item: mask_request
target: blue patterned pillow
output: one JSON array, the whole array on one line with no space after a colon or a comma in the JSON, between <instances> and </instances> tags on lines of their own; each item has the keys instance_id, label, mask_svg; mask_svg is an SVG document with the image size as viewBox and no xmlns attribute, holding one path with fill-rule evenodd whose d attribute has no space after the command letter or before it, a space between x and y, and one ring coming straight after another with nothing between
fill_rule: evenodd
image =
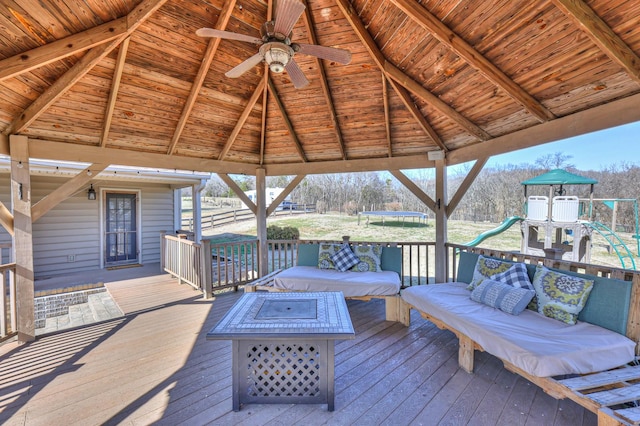
<instances>
[{"instance_id":1,"label":"blue patterned pillow","mask_svg":"<svg viewBox=\"0 0 640 426\"><path fill-rule=\"evenodd\" d=\"M468 290L472 291L485 279L508 270L513 264L512 262L508 262L480 255L477 260L474 270L472 279L470 283L467 287Z\"/></svg>"},{"instance_id":2,"label":"blue patterned pillow","mask_svg":"<svg viewBox=\"0 0 640 426\"><path fill-rule=\"evenodd\" d=\"M336 269L343 272L348 270L359 262L359 258L354 254L347 244L346 244L341 247L339 251L332 255L331 258L334 264Z\"/></svg>"},{"instance_id":3,"label":"blue patterned pillow","mask_svg":"<svg viewBox=\"0 0 640 426\"><path fill-rule=\"evenodd\" d=\"M474 289L471 294L471 299L477 302L482 303L493 308L497 308L506 313L514 315L519 315L525 309L536 293L534 290L514 287L488 278L483 280L481 284Z\"/></svg>"},{"instance_id":4,"label":"blue patterned pillow","mask_svg":"<svg viewBox=\"0 0 640 426\"><path fill-rule=\"evenodd\" d=\"M331 258L340 248L339 244L323 243L319 245L318 262L318 269L335 269L335 266Z\"/></svg>"},{"instance_id":5,"label":"blue patterned pillow","mask_svg":"<svg viewBox=\"0 0 640 426\"><path fill-rule=\"evenodd\" d=\"M382 247L377 245L355 245L353 248L354 254L359 258L359 262L353 266L352 270L358 272L365 272L369 271L376 272L381 272L381 261Z\"/></svg>"},{"instance_id":6,"label":"blue patterned pillow","mask_svg":"<svg viewBox=\"0 0 640 426\"><path fill-rule=\"evenodd\" d=\"M519 288L523 288L531 290L535 290L528 276L526 265L522 263L516 263L505 271L491 276L489 279L507 284L513 287Z\"/></svg>"}]
</instances>

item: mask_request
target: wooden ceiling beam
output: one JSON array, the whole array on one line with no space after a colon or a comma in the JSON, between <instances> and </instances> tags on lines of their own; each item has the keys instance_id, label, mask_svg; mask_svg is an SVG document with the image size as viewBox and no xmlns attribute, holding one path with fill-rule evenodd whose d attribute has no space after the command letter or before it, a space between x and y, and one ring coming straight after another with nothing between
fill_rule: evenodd
<instances>
[{"instance_id":1,"label":"wooden ceiling beam","mask_svg":"<svg viewBox=\"0 0 640 426\"><path fill-rule=\"evenodd\" d=\"M111 124L121 80L121 78L124 67L130 41L130 37L127 37L121 44L119 50L112 80L111 89L108 100L104 118L102 135L100 141L100 146L104 148L108 139Z\"/></svg>"},{"instance_id":2,"label":"wooden ceiling beam","mask_svg":"<svg viewBox=\"0 0 640 426\"><path fill-rule=\"evenodd\" d=\"M336 3L374 61L383 73L403 86L415 95L419 97L473 135L481 140L487 140L491 138L489 134L464 117L454 109L434 95L390 62L388 62L360 19L352 5L346 0L336 0Z\"/></svg>"},{"instance_id":3,"label":"wooden ceiling beam","mask_svg":"<svg viewBox=\"0 0 640 426\"><path fill-rule=\"evenodd\" d=\"M0 201L0 224L12 237L14 234L14 219L12 214L8 208Z\"/></svg>"},{"instance_id":4,"label":"wooden ceiling beam","mask_svg":"<svg viewBox=\"0 0 640 426\"><path fill-rule=\"evenodd\" d=\"M46 140L30 140L30 153L32 157L43 159L91 163L98 159L102 162L115 165L135 167L146 167L156 169L160 168L174 170L200 171L205 172L254 175L257 165L235 162L226 162L198 157L170 156L163 153L139 151L131 151L120 149L77 144L73 143L57 142ZM9 154L7 151L1 154Z\"/></svg>"},{"instance_id":5,"label":"wooden ceiling beam","mask_svg":"<svg viewBox=\"0 0 640 426\"><path fill-rule=\"evenodd\" d=\"M402 156L359 159L326 161L318 162L275 164L264 165L267 176L275 176L305 174L309 175L318 174L343 173L369 172L398 169L407 170L411 169L434 168L435 162L428 159L426 153L407 156Z\"/></svg>"},{"instance_id":6,"label":"wooden ceiling beam","mask_svg":"<svg viewBox=\"0 0 640 426\"><path fill-rule=\"evenodd\" d=\"M230 188L253 213L255 216L257 213L257 208L256 204L252 202L240 187L228 174L222 173L218 173L218 175Z\"/></svg>"},{"instance_id":7,"label":"wooden ceiling beam","mask_svg":"<svg viewBox=\"0 0 640 426\"><path fill-rule=\"evenodd\" d=\"M52 84L7 127L3 133L7 135L20 133L36 120L46 109L62 96L78 81L83 77L100 61L133 32L150 16L168 0L143 0L137 7L126 16L127 30L120 36L108 42L95 47L91 49L63 75Z\"/></svg>"},{"instance_id":8,"label":"wooden ceiling beam","mask_svg":"<svg viewBox=\"0 0 640 426\"><path fill-rule=\"evenodd\" d=\"M228 153L244 125L244 124L252 111L257 101L262 94L265 82L265 78L262 78L259 83L238 120L225 145L219 155L218 160L222 161Z\"/></svg>"},{"instance_id":9,"label":"wooden ceiling beam","mask_svg":"<svg viewBox=\"0 0 640 426\"><path fill-rule=\"evenodd\" d=\"M386 75L403 86L412 93L425 101L438 110L478 139L482 141L492 139L491 135L467 119L458 112L422 86L421 84L411 78L390 62L385 62L385 69Z\"/></svg>"},{"instance_id":10,"label":"wooden ceiling beam","mask_svg":"<svg viewBox=\"0 0 640 426\"><path fill-rule=\"evenodd\" d=\"M513 99L520 104L528 111L542 122L554 119L554 115L531 95L523 89L490 61L460 37L415 0L390 0L394 5L400 9L411 19L431 34L438 40L452 50L495 85L504 91Z\"/></svg>"},{"instance_id":11,"label":"wooden ceiling beam","mask_svg":"<svg viewBox=\"0 0 640 426\"><path fill-rule=\"evenodd\" d=\"M421 201L430 209L434 212L436 209L436 205L435 201L418 186L409 178L403 173L399 170L389 170L389 174L390 173L399 181L414 195Z\"/></svg>"},{"instance_id":12,"label":"wooden ceiling beam","mask_svg":"<svg viewBox=\"0 0 640 426\"><path fill-rule=\"evenodd\" d=\"M52 42L13 56L0 61L0 82L72 55L76 54L115 39L119 37L127 32L127 18L123 17Z\"/></svg>"},{"instance_id":13,"label":"wooden ceiling beam","mask_svg":"<svg viewBox=\"0 0 640 426\"><path fill-rule=\"evenodd\" d=\"M497 155L564 139L613 127L640 121L640 93L585 110L481 143L449 151L446 158L448 166L475 160L480 157ZM125 166L161 168L209 172L253 175L259 165L182 156L172 156L152 152L134 151L43 140L31 140L29 144L29 154L35 158L92 163L98 158L101 162ZM378 158L264 165L266 176L273 176L307 174L347 173L399 169L405 170L434 167L434 161L428 160L426 152L420 154L390 158L386 156ZM0 154L10 155L9 149L4 144L0 144Z\"/></svg>"},{"instance_id":14,"label":"wooden ceiling beam","mask_svg":"<svg viewBox=\"0 0 640 426\"><path fill-rule=\"evenodd\" d=\"M19 134L28 127L56 101L62 96L77 82L83 77L101 60L120 43L120 39L95 47L90 50L64 74L51 85L12 122L4 131L5 134Z\"/></svg>"},{"instance_id":15,"label":"wooden ceiling beam","mask_svg":"<svg viewBox=\"0 0 640 426\"><path fill-rule=\"evenodd\" d=\"M190 93L185 103L179 120L171 140L168 152L169 156L173 154L193 108L208 72L222 39L218 37L212 37L209 41L196 76L192 84ZM237 0L226 0L216 23L215 29L221 30L225 30L235 6Z\"/></svg>"},{"instance_id":16,"label":"wooden ceiling beam","mask_svg":"<svg viewBox=\"0 0 640 426\"><path fill-rule=\"evenodd\" d=\"M32 222L36 222L45 214L60 203L70 197L90 181L98 174L108 167L108 164L94 163L70 179L40 200L31 207L31 212Z\"/></svg>"},{"instance_id":17,"label":"wooden ceiling beam","mask_svg":"<svg viewBox=\"0 0 640 426\"><path fill-rule=\"evenodd\" d=\"M340 149L341 156L343 160L347 159L346 147L344 141L338 121L333 99L331 93L327 79L326 73L324 66L323 61L316 57L314 57L315 62L320 75L320 82L324 97L326 101L337 142ZM319 44L316 36L311 13L306 1L302 0L306 7L302 16L303 17L303 21L307 30L310 44Z\"/></svg>"},{"instance_id":18,"label":"wooden ceiling beam","mask_svg":"<svg viewBox=\"0 0 640 426\"><path fill-rule=\"evenodd\" d=\"M386 62L386 58L378 47L362 22L354 8L348 0L336 0L337 5L349 23L356 34L360 39L363 45L379 68L384 72L384 63Z\"/></svg>"},{"instance_id":19,"label":"wooden ceiling beam","mask_svg":"<svg viewBox=\"0 0 640 426\"><path fill-rule=\"evenodd\" d=\"M446 206L446 212L447 218L451 216L471 185L475 180L487 162L490 156L485 156L477 159L472 168L454 194L450 201Z\"/></svg>"},{"instance_id":20,"label":"wooden ceiling beam","mask_svg":"<svg viewBox=\"0 0 640 426\"><path fill-rule=\"evenodd\" d=\"M289 134L303 162L308 162L304 150L295 131L282 102L273 83L271 79L268 79L268 84L269 92L274 99L284 122L289 132Z\"/></svg>"},{"instance_id":21,"label":"wooden ceiling beam","mask_svg":"<svg viewBox=\"0 0 640 426\"><path fill-rule=\"evenodd\" d=\"M426 118L422 114L406 89L391 79L390 84L396 92L407 109L427 135L435 142L438 147L446 152L449 150L439 136L428 122Z\"/></svg>"},{"instance_id":22,"label":"wooden ceiling beam","mask_svg":"<svg viewBox=\"0 0 640 426\"><path fill-rule=\"evenodd\" d=\"M382 86L383 104L385 120L385 126L386 136L388 148L388 157L393 157L392 146L391 130L390 115L390 111L389 98L387 78L383 71L381 74L382 80Z\"/></svg>"},{"instance_id":23,"label":"wooden ceiling beam","mask_svg":"<svg viewBox=\"0 0 640 426\"><path fill-rule=\"evenodd\" d=\"M598 131L622 125L640 121L640 93L631 96L613 101L547 122L501 136L485 142L467 146L451 151L447 154L447 165L453 165L471 161L484 156L491 156L519 150L543 144ZM578 150L579 143L575 142Z\"/></svg>"},{"instance_id":24,"label":"wooden ceiling beam","mask_svg":"<svg viewBox=\"0 0 640 426\"><path fill-rule=\"evenodd\" d=\"M266 131L267 119L268 97L268 85L264 83L263 92L263 97L262 99L263 105L261 121L260 149L259 158L259 164L264 164L264 160L266 143L267 129ZM269 77L269 73L268 64L264 63L264 76L263 78L265 82Z\"/></svg>"},{"instance_id":25,"label":"wooden ceiling beam","mask_svg":"<svg viewBox=\"0 0 640 426\"><path fill-rule=\"evenodd\" d=\"M636 82L640 84L640 57L615 33L611 27L607 24L586 4L580 0L551 0L554 5L558 8L579 27L583 30L586 34L606 55L619 64L630 77Z\"/></svg>"}]
</instances>

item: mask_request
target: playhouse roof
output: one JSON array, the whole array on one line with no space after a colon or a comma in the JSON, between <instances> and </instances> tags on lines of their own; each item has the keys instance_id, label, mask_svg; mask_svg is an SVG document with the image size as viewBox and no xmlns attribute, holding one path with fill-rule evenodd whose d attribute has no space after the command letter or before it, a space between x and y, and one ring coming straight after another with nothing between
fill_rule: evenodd
<instances>
[{"instance_id":1,"label":"playhouse roof","mask_svg":"<svg viewBox=\"0 0 640 426\"><path fill-rule=\"evenodd\" d=\"M577 185L596 184L599 182L594 179L585 177L560 169L555 169L546 173L522 182L522 185Z\"/></svg>"}]
</instances>

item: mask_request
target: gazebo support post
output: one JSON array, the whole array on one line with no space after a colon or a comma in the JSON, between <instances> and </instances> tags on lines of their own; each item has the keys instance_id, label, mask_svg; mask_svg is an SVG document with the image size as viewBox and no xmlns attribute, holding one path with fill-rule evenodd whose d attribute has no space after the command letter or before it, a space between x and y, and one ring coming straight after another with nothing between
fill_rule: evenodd
<instances>
[{"instance_id":1,"label":"gazebo support post","mask_svg":"<svg viewBox=\"0 0 640 426\"><path fill-rule=\"evenodd\" d=\"M258 252L259 258L259 276L262 277L268 273L268 260L267 237L267 227L266 220L267 216L266 195L266 174L264 168L258 168L256 171L256 210L255 212L257 224Z\"/></svg>"},{"instance_id":2,"label":"gazebo support post","mask_svg":"<svg viewBox=\"0 0 640 426\"><path fill-rule=\"evenodd\" d=\"M10 135L11 164L11 185L12 211L14 219L13 253L16 264L16 271L15 276L17 292L17 325L18 341L27 342L35 339L34 284L33 251L31 207L31 191L30 180L28 138L24 136Z\"/></svg>"},{"instance_id":3,"label":"gazebo support post","mask_svg":"<svg viewBox=\"0 0 640 426\"><path fill-rule=\"evenodd\" d=\"M436 188L435 216L436 230L435 236L436 241L435 248L435 282L440 283L447 282L447 254L446 250L447 236L447 189L446 160L444 158L435 160Z\"/></svg>"}]
</instances>

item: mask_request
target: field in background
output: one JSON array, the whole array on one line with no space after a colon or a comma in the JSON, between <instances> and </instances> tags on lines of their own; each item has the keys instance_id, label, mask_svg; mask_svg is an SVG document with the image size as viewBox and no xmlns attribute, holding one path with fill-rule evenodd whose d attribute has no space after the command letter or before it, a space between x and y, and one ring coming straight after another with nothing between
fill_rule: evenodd
<instances>
[{"instance_id":1,"label":"field in background","mask_svg":"<svg viewBox=\"0 0 640 426\"><path fill-rule=\"evenodd\" d=\"M428 220L426 224L406 218L404 222L389 218L385 218L384 227L380 218L372 218L367 226L363 217L358 225L358 217L336 214L306 214L292 217L277 217L268 219L267 225L290 226L300 229L300 239L341 240L343 235L349 235L353 241L367 241L430 242L435 241L435 227L433 220ZM257 233L255 221L250 220L203 231L203 237L212 239L212 243L255 239ZM485 231L497 227L499 223L479 223L450 220L448 224L449 242L459 244L467 243ZM516 224L506 231L483 242L479 246L508 251L519 251L521 242L520 226ZM622 267L617 255L608 253L606 240L594 232L591 263ZM634 255L638 255L636 242L630 233L619 233ZM636 257L636 263L640 269L640 259Z\"/></svg>"}]
</instances>

